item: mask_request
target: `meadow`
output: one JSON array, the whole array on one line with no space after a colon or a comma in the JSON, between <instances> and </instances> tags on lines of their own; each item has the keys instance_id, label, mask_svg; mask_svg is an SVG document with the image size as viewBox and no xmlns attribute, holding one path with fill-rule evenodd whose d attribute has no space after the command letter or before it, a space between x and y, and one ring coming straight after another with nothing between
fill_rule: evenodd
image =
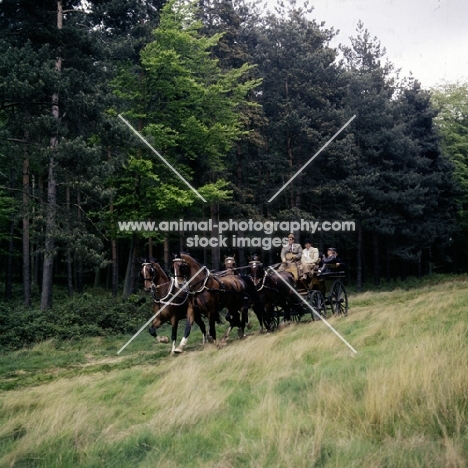
<instances>
[{"instance_id":1,"label":"meadow","mask_svg":"<svg viewBox=\"0 0 468 468\"><path fill-rule=\"evenodd\" d=\"M466 467L468 463L468 277L460 276L392 290L350 294L348 317L330 318L330 323L357 351L356 355L322 323L305 321L274 333L261 335L255 326L243 341L233 332L225 347L201 346L201 334L194 330L184 355L170 356L170 344L158 344L144 331L118 356L117 352L132 334L62 340L50 339L26 348L2 352L0 359L0 467L48 468L79 467L202 467L217 468L406 467ZM161 331L169 337L171 331L167 326Z\"/></svg>"}]
</instances>

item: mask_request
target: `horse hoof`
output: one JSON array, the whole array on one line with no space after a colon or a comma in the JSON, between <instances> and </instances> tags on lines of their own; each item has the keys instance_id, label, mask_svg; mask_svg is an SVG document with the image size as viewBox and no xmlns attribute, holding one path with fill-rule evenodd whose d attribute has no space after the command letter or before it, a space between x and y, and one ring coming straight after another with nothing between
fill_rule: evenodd
<instances>
[{"instance_id":1,"label":"horse hoof","mask_svg":"<svg viewBox=\"0 0 468 468\"><path fill-rule=\"evenodd\" d=\"M213 343L214 341L213 337L209 336L208 335L207 340L209 343Z\"/></svg>"},{"instance_id":2,"label":"horse hoof","mask_svg":"<svg viewBox=\"0 0 468 468\"><path fill-rule=\"evenodd\" d=\"M169 338L165 336L158 336L156 339L158 343L169 343Z\"/></svg>"},{"instance_id":3,"label":"horse hoof","mask_svg":"<svg viewBox=\"0 0 468 468\"><path fill-rule=\"evenodd\" d=\"M174 350L174 354L180 354L184 352L184 349L179 347Z\"/></svg>"},{"instance_id":4,"label":"horse hoof","mask_svg":"<svg viewBox=\"0 0 468 468\"><path fill-rule=\"evenodd\" d=\"M249 330L252 329L253 326L251 322L248 322L247 325L246 325Z\"/></svg>"}]
</instances>

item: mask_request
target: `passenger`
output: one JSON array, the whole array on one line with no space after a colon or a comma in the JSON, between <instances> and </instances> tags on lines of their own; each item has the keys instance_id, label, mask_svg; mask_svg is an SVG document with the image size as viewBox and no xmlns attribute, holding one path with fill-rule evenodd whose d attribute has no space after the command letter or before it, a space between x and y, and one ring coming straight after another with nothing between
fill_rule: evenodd
<instances>
[{"instance_id":1,"label":"passenger","mask_svg":"<svg viewBox=\"0 0 468 468\"><path fill-rule=\"evenodd\" d=\"M300 244L294 242L295 238L292 233L288 235L288 244L283 247L281 251L281 259L283 263L297 261L301 260L302 252L302 248Z\"/></svg>"},{"instance_id":2,"label":"passenger","mask_svg":"<svg viewBox=\"0 0 468 468\"><path fill-rule=\"evenodd\" d=\"M311 277L316 269L317 271L319 260L319 252L317 248L313 247L311 241L307 238L305 242L305 247L302 252L301 263L301 274L302 272L301 280L306 280L309 274Z\"/></svg>"},{"instance_id":3,"label":"passenger","mask_svg":"<svg viewBox=\"0 0 468 468\"><path fill-rule=\"evenodd\" d=\"M319 274L328 273L334 271L338 268L343 271L346 267L346 266L343 262L338 255L338 252L336 248L330 247L327 251L327 256L322 259L322 265L319 270Z\"/></svg>"}]
</instances>

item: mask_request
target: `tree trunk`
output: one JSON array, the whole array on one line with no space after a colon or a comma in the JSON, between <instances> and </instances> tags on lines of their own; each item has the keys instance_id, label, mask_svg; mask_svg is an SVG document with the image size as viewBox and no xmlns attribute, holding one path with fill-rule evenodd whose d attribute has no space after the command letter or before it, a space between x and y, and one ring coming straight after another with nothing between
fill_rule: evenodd
<instances>
[{"instance_id":1,"label":"tree trunk","mask_svg":"<svg viewBox=\"0 0 468 468\"><path fill-rule=\"evenodd\" d=\"M80 255L78 258L75 258L75 285L77 293L81 294L84 290L83 279L83 263ZM77 192L77 216L78 224L81 225L82 216L81 201L81 194L79 190Z\"/></svg>"},{"instance_id":2,"label":"tree trunk","mask_svg":"<svg viewBox=\"0 0 468 468\"><path fill-rule=\"evenodd\" d=\"M237 143L236 147L237 165L237 187L241 188L243 186L243 182L242 161L242 149L240 143Z\"/></svg>"},{"instance_id":3,"label":"tree trunk","mask_svg":"<svg viewBox=\"0 0 468 468\"><path fill-rule=\"evenodd\" d=\"M385 251L385 259L386 265L385 269L386 273L386 281L387 283L390 282L391 278L391 272L390 253L390 242L388 241L386 242Z\"/></svg>"},{"instance_id":4,"label":"tree trunk","mask_svg":"<svg viewBox=\"0 0 468 468\"><path fill-rule=\"evenodd\" d=\"M71 297L73 296L73 270L72 265L73 267L72 254L70 245L71 243L71 222L70 199L70 188L68 185L66 188L66 199L67 217L68 215L67 224L67 231L68 238L66 254L67 270L67 284L68 296Z\"/></svg>"},{"instance_id":5,"label":"tree trunk","mask_svg":"<svg viewBox=\"0 0 468 468\"><path fill-rule=\"evenodd\" d=\"M42 279L41 310L45 310L52 307L53 266L55 243L56 215L56 190L55 167L55 161L52 153L49 162L49 169L47 195L46 222L46 227L44 251L43 272ZM51 153L55 150L52 146Z\"/></svg>"},{"instance_id":6,"label":"tree trunk","mask_svg":"<svg viewBox=\"0 0 468 468\"><path fill-rule=\"evenodd\" d=\"M363 245L362 226L359 220L357 223L357 255L356 259L357 275L357 288L358 292L362 292L363 282L363 262L362 249Z\"/></svg>"},{"instance_id":7,"label":"tree trunk","mask_svg":"<svg viewBox=\"0 0 468 468\"><path fill-rule=\"evenodd\" d=\"M22 246L23 266L22 270L23 282L23 302L26 308L31 306L31 278L30 274L31 270L30 265L30 224L29 201L30 192L29 187L29 159L27 154L23 161L23 216L22 223L23 227L22 240Z\"/></svg>"},{"instance_id":8,"label":"tree trunk","mask_svg":"<svg viewBox=\"0 0 468 468\"><path fill-rule=\"evenodd\" d=\"M43 238L43 230L41 227L40 234L36 241L32 243L32 246L34 251L32 255L33 262L32 271L33 276L32 281L32 285L40 291L41 289L42 270L43 258L43 244L42 246ZM32 192L33 198L37 198L40 206L44 206L44 190L43 177L39 174L37 184L37 189L36 191L35 178L33 174L32 179ZM34 219L37 211L33 205L32 212L32 219Z\"/></svg>"},{"instance_id":9,"label":"tree trunk","mask_svg":"<svg viewBox=\"0 0 468 468\"><path fill-rule=\"evenodd\" d=\"M168 235L169 234L165 233L164 238L164 265L167 271L168 270L169 270L171 265L170 264L170 248Z\"/></svg>"},{"instance_id":10,"label":"tree trunk","mask_svg":"<svg viewBox=\"0 0 468 468\"><path fill-rule=\"evenodd\" d=\"M374 272L374 285L377 285L376 286L380 285L380 264L379 245L378 234L374 233L372 237L373 252Z\"/></svg>"},{"instance_id":11,"label":"tree trunk","mask_svg":"<svg viewBox=\"0 0 468 468\"><path fill-rule=\"evenodd\" d=\"M139 253L140 238L136 234L133 256L131 275L131 294L137 293L138 289L139 272L140 272L139 268L140 264Z\"/></svg>"},{"instance_id":12,"label":"tree trunk","mask_svg":"<svg viewBox=\"0 0 468 468\"><path fill-rule=\"evenodd\" d=\"M58 136L52 136L50 142L50 151L47 196L46 221L46 226L44 256L41 302L41 311L52 307L53 264L55 244L56 216L57 206L56 208L57 189L57 185L55 173L55 154L58 144ZM58 107L59 98L58 93L54 93L52 97L52 115L54 119L59 119L59 105ZM60 31L63 26L63 15L62 0L57 0L57 27ZM61 73L62 61L61 57L57 57L55 67L57 73Z\"/></svg>"},{"instance_id":13,"label":"tree trunk","mask_svg":"<svg viewBox=\"0 0 468 468\"><path fill-rule=\"evenodd\" d=\"M213 203L210 208L211 217L212 221L212 228L211 237L218 239L219 237L219 231L218 227L219 221L219 207L217 203ZM212 269L216 269L216 270L220 268L220 248L218 243L216 246L211 248L212 264Z\"/></svg>"},{"instance_id":14,"label":"tree trunk","mask_svg":"<svg viewBox=\"0 0 468 468\"><path fill-rule=\"evenodd\" d=\"M7 262L6 268L5 289L5 300L10 301L13 295L12 290L12 283L13 265L14 243L14 230L15 226L13 221L10 222L9 237L8 245Z\"/></svg>"},{"instance_id":15,"label":"tree trunk","mask_svg":"<svg viewBox=\"0 0 468 468\"><path fill-rule=\"evenodd\" d=\"M111 281L112 295L114 298L117 297L118 291L118 263L117 244L117 240L112 233L111 242L111 254L112 266ZM110 210L111 225L113 226L115 224L114 213L114 208L113 199L111 199L109 210ZM110 145L108 148L108 161L110 162L112 158L112 153Z\"/></svg>"},{"instance_id":16,"label":"tree trunk","mask_svg":"<svg viewBox=\"0 0 468 468\"><path fill-rule=\"evenodd\" d=\"M118 291L118 267L117 246L117 242L115 238L111 238L111 245L112 267L112 295L114 298L117 297Z\"/></svg>"},{"instance_id":17,"label":"tree trunk","mask_svg":"<svg viewBox=\"0 0 468 468\"><path fill-rule=\"evenodd\" d=\"M138 238L136 233L133 233L132 236L130 249L128 259L125 279L124 282L124 286L123 297L126 298L133 294L137 291L137 287L138 275L135 274L135 268L137 264L138 242Z\"/></svg>"},{"instance_id":18,"label":"tree trunk","mask_svg":"<svg viewBox=\"0 0 468 468\"><path fill-rule=\"evenodd\" d=\"M133 256L134 242L135 234L133 233L132 235L129 253L127 263L126 272L124 280L123 297L125 298L129 296L130 294L131 282L130 277L131 279L131 272L132 268L131 265L133 260Z\"/></svg>"},{"instance_id":19,"label":"tree trunk","mask_svg":"<svg viewBox=\"0 0 468 468\"><path fill-rule=\"evenodd\" d=\"M150 260L151 262L154 257L153 250L153 240L152 236L149 236L148 241L148 258L149 262Z\"/></svg>"}]
</instances>

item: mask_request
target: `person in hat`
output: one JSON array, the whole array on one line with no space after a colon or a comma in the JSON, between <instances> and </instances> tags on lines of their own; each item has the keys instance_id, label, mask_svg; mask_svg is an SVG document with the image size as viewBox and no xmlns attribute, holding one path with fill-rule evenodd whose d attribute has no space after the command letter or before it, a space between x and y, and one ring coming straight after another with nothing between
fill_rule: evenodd
<instances>
[{"instance_id":1,"label":"person in hat","mask_svg":"<svg viewBox=\"0 0 468 468\"><path fill-rule=\"evenodd\" d=\"M288 243L281 249L281 260L283 263L297 261L301 260L302 252L302 248L300 244L294 242L296 237L291 233L287 236Z\"/></svg>"},{"instance_id":2,"label":"person in hat","mask_svg":"<svg viewBox=\"0 0 468 468\"><path fill-rule=\"evenodd\" d=\"M302 274L301 279L306 280L308 275L312 276L313 272L317 269L319 261L319 252L317 248L313 247L310 239L305 239L305 246L302 252L301 263L301 272Z\"/></svg>"},{"instance_id":3,"label":"person in hat","mask_svg":"<svg viewBox=\"0 0 468 468\"><path fill-rule=\"evenodd\" d=\"M326 273L337 269L344 270L345 266L346 266L343 262L338 255L337 249L333 247L329 247L327 250L327 256L322 259L322 266L319 270L319 273Z\"/></svg>"}]
</instances>

